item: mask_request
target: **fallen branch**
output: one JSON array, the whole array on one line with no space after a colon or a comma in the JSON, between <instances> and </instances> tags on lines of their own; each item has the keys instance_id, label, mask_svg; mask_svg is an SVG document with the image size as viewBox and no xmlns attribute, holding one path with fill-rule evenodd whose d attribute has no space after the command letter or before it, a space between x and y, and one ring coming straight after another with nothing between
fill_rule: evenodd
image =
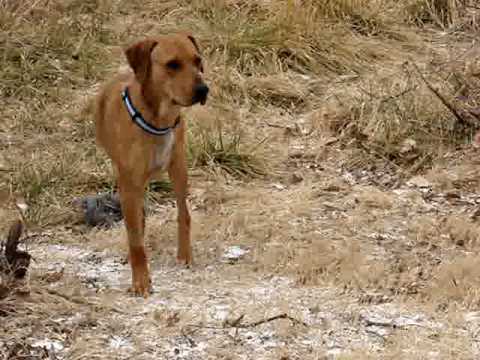
<instances>
[{"instance_id":1,"label":"fallen branch","mask_svg":"<svg viewBox=\"0 0 480 360\"><path fill-rule=\"evenodd\" d=\"M410 323L406 324L396 323L395 320L374 320L363 317L363 321L365 322L365 326L369 327L372 326L389 328L394 329L401 329L414 326L419 327L426 328L427 326L417 323Z\"/></svg>"},{"instance_id":2,"label":"fallen branch","mask_svg":"<svg viewBox=\"0 0 480 360\"><path fill-rule=\"evenodd\" d=\"M306 323L292 317L285 313L277 315L268 318L249 323L242 324L241 321L243 319L243 315L238 318L237 321L234 321L230 324L226 323L231 326L229 327L244 328L250 328L258 326L262 324L274 321L280 319L287 319L291 321L292 323L297 325L299 324L306 327L308 326Z\"/></svg>"},{"instance_id":3,"label":"fallen branch","mask_svg":"<svg viewBox=\"0 0 480 360\"><path fill-rule=\"evenodd\" d=\"M24 226L22 220L17 220L10 228L4 248L2 247L0 254L0 272L4 274L13 274L15 279L20 279L24 278L30 265L31 255L24 251L17 250L20 238L24 230Z\"/></svg>"},{"instance_id":4,"label":"fallen branch","mask_svg":"<svg viewBox=\"0 0 480 360\"><path fill-rule=\"evenodd\" d=\"M461 115L459 111L432 85L428 81L425 77L421 72L417 65L416 65L413 61L412 64L419 76L428 88L442 103L455 117L461 125L465 126L467 125L471 125L471 123Z\"/></svg>"},{"instance_id":5,"label":"fallen branch","mask_svg":"<svg viewBox=\"0 0 480 360\"><path fill-rule=\"evenodd\" d=\"M215 329L219 330L227 328L251 328L280 319L286 319L290 320L293 324L297 325L301 325L305 327L309 326L304 322L294 318L285 313L280 314L260 320L254 322L246 323L241 323L246 314L243 314L237 318L231 321L226 320L222 326L196 325L187 325L190 327L211 329Z\"/></svg>"}]
</instances>

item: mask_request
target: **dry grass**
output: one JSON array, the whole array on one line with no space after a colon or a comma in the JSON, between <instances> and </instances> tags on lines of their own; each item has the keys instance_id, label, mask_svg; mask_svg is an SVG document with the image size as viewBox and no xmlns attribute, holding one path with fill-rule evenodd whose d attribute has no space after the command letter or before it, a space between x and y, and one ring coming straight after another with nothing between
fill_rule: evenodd
<instances>
[{"instance_id":1,"label":"dry grass","mask_svg":"<svg viewBox=\"0 0 480 360\"><path fill-rule=\"evenodd\" d=\"M244 286L259 273L266 277L285 276L295 280L296 291L334 289L357 305L372 306L384 303L416 305L449 325L447 330L429 334L414 330L387 338L372 356L368 344L350 347L337 358L411 358L410 348L419 352L412 358L427 358L436 346L444 359L470 358L474 351L456 339L460 322L444 320L445 312L477 311L479 305L477 256L480 233L477 220L478 154L463 151L479 127L480 91L480 52L475 42L480 16L475 0L327 0L238 1L234 0L159 1L119 0L86 1L0 0L0 96L5 100L1 110L0 137L0 230L18 215L13 199L23 196L29 207L25 214L30 231L53 233L46 243L81 244L96 251L123 251L124 244L114 246L123 229L93 232L71 226L76 217L70 204L74 197L112 189L113 181L108 159L95 149L91 100L99 84L125 63L121 49L127 43L146 35L188 28L199 39L206 62L206 76L213 93L206 107L187 110L194 227L200 272L187 280L210 290L207 265L213 263L223 277L245 275ZM13 303L15 296L0 302L0 316L19 323L17 329L48 329L54 337L69 329L53 324L50 312L72 314L78 310L84 318L75 328L83 340L76 341L74 335L66 336L72 358L80 358L86 341L93 357L104 356L101 340L88 340L96 325L103 334L124 332L102 319L113 309L89 303L91 289L74 277L61 280L68 298L40 290L50 283L39 275L34 277L33 305ZM148 197L152 217L146 239L153 253L170 266L174 253L175 223L169 182L162 181L151 184ZM226 246L240 245L250 251L233 270L219 260ZM2 332L9 340L9 349L18 357L29 349L27 333ZM425 171L432 191L402 187L406 178ZM180 331L168 310L147 323L154 330L159 322ZM285 344L302 337L300 330L279 326L278 331ZM296 353L289 346L279 347L273 358L295 358ZM360 328L358 321L337 316L344 327L333 330L342 333L344 328ZM328 349L316 349L311 358L329 357Z\"/></svg>"},{"instance_id":2,"label":"dry grass","mask_svg":"<svg viewBox=\"0 0 480 360\"><path fill-rule=\"evenodd\" d=\"M190 133L189 149L190 161L192 167L209 167L215 170L224 171L233 176L243 178L256 177L264 175L266 166L258 155L258 148L262 145L261 142L254 144L247 150L242 140L245 132L241 127L239 120L234 118L218 118L209 124L203 123L200 125L194 126ZM223 131L222 122L229 121L229 132ZM192 117L192 121L198 120Z\"/></svg>"},{"instance_id":3,"label":"dry grass","mask_svg":"<svg viewBox=\"0 0 480 360\"><path fill-rule=\"evenodd\" d=\"M393 162L414 172L432 162L440 148L455 146L471 136L476 124L461 124L424 85L413 69L400 66L403 61L420 56L426 61L429 54L422 51L426 38L409 27L409 17L401 14L415 6L459 22L466 19L458 14L469 5L453 1L416 1L403 8L387 0L372 2L351 1L303 2L288 1L275 3L202 0L177 6L171 1L159 6L134 2L38 2L2 3L2 82L0 91L12 105L4 109L7 120L2 131L12 138L5 142L6 152L15 152L7 160L15 167L12 191L23 193L31 203L40 203L44 210L55 200L47 195L50 189L64 188L67 193L101 189L107 184L96 185L106 175L104 165L92 179L91 169L99 164L92 161L92 142L91 113L78 114L78 105L64 101L98 82L117 64L118 47L133 39L134 28L118 25L114 13L135 11L149 16L137 29L149 33L169 31L179 19L200 36L208 62L208 73L214 89L212 107L221 109L237 103L237 113L223 115L210 127L193 133L191 157L193 166L209 164L235 174L260 174L265 172L252 151L263 139L251 139L253 125L242 126L247 112L261 116L265 108L280 108L287 112L320 111L341 108L340 115L336 111L327 129L347 143L356 138L360 151L351 159L368 156ZM447 98L452 99L461 91L471 107L476 108L476 96L465 93L477 86L475 80L476 68L472 65L468 72L444 66L431 81L439 85ZM41 154L41 159L28 159L28 163L17 162L20 156L28 153ZM384 75L372 77L367 74L381 68ZM59 144L73 142L70 148L60 147L62 154L58 154ZM26 138L21 150L14 145ZM42 217L35 215L36 222L46 222ZM156 20L158 16L166 17L160 24ZM253 145L243 147L240 140ZM465 59L457 59L457 68ZM333 78L337 83L330 87ZM47 137L48 141L36 140Z\"/></svg>"}]
</instances>

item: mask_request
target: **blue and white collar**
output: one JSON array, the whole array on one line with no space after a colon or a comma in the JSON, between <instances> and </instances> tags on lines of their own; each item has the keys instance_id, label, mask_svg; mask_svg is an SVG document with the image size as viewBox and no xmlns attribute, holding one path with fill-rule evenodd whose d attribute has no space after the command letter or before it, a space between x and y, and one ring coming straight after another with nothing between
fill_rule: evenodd
<instances>
[{"instance_id":1,"label":"blue and white collar","mask_svg":"<svg viewBox=\"0 0 480 360\"><path fill-rule=\"evenodd\" d=\"M152 135L159 136L166 135L175 129L179 125L180 121L180 117L177 118L174 125L171 127L162 128L158 128L153 125L149 124L143 117L139 111L135 108L129 95L128 87L126 87L122 93L122 98L128 112L134 123L135 123L146 132Z\"/></svg>"}]
</instances>

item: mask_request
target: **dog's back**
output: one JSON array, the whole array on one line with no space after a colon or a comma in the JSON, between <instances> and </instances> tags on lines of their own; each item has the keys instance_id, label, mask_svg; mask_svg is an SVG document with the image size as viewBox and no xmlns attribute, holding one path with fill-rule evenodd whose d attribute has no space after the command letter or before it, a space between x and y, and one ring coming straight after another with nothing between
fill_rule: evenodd
<instances>
[{"instance_id":1,"label":"dog's back","mask_svg":"<svg viewBox=\"0 0 480 360\"><path fill-rule=\"evenodd\" d=\"M121 102L121 92L124 85L132 75L129 73L123 73L118 75L113 79L102 87L96 101L95 114L96 138L98 144L104 148L111 157L111 150L112 143L118 123L124 115L123 105Z\"/></svg>"}]
</instances>

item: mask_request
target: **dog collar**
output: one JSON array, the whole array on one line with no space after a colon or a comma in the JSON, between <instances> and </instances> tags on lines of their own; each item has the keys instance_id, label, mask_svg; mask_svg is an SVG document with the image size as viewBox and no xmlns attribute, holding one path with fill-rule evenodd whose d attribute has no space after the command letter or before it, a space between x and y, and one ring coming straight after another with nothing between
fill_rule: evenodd
<instances>
[{"instance_id":1,"label":"dog collar","mask_svg":"<svg viewBox=\"0 0 480 360\"><path fill-rule=\"evenodd\" d=\"M135 108L129 95L128 87L126 87L122 93L122 98L125 105L130 116L135 124L136 124L146 132L152 135L158 136L162 136L168 134L178 126L180 122L180 117L177 118L174 125L172 127L160 128L154 126L148 123L143 117L139 111Z\"/></svg>"}]
</instances>

